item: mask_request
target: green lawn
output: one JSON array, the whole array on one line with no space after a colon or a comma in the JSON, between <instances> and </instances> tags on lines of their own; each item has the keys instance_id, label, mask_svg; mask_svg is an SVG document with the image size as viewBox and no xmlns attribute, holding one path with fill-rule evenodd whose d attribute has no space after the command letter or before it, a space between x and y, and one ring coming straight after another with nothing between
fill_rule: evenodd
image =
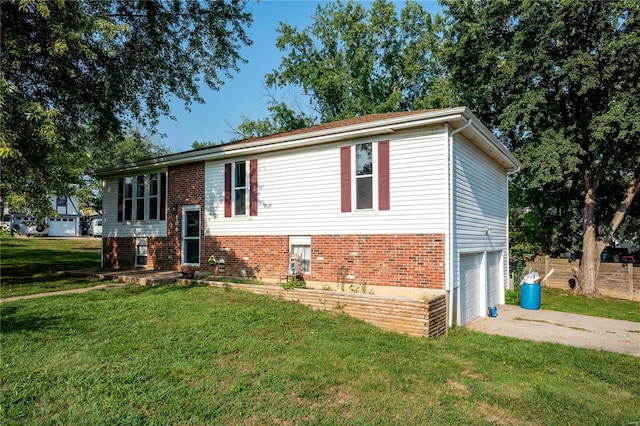
<instances>
[{"instance_id":1,"label":"green lawn","mask_svg":"<svg viewBox=\"0 0 640 426\"><path fill-rule=\"evenodd\" d=\"M640 303L627 300L623 300L604 297L590 298L583 296L574 296L572 292L559 289L550 288L542 286L541 309L545 309L573 313L602 317L625 320L629 321L640 322Z\"/></svg>"},{"instance_id":2,"label":"green lawn","mask_svg":"<svg viewBox=\"0 0 640 426\"><path fill-rule=\"evenodd\" d=\"M301 305L237 290L194 286L128 287L0 304L1 343L0 418L3 424L194 424L590 424L634 424L640 420L637 402L640 398L640 357L486 335L459 328L438 339L413 338L380 330L352 318L313 311ZM99 266L100 240L1 239L2 254L2 297L96 284L89 279L61 277L54 271ZM561 292L545 291L542 296L542 308L585 312L615 317L622 310L626 319L638 320L637 304L609 299L576 299Z\"/></svg>"},{"instance_id":3,"label":"green lawn","mask_svg":"<svg viewBox=\"0 0 640 426\"><path fill-rule=\"evenodd\" d=\"M156 288L129 287L0 304L2 327L2 412L5 424L327 424L631 424L640 420L640 357L492 336L457 328L440 339L413 338L381 331L361 321L246 292L210 287L171 286Z\"/></svg>"},{"instance_id":4,"label":"green lawn","mask_svg":"<svg viewBox=\"0 0 640 426\"><path fill-rule=\"evenodd\" d=\"M100 281L84 278L72 277L59 274L58 271L100 267L101 240L90 238L58 239L36 237L32 238L14 237L0 237L0 298L85 287L96 285Z\"/></svg>"}]
</instances>

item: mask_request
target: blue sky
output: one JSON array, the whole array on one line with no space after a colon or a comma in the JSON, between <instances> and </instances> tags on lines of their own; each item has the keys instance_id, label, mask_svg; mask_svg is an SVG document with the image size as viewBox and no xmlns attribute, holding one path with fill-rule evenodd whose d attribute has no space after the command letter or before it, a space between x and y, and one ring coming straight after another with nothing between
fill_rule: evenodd
<instances>
[{"instance_id":1,"label":"blue sky","mask_svg":"<svg viewBox=\"0 0 640 426\"><path fill-rule=\"evenodd\" d=\"M317 6L328 2L313 0L262 0L258 2L251 0L246 10L253 14L253 23L247 33L253 44L241 50L241 56L249 62L240 65L240 72L234 73L232 79L225 78L225 84L217 91L210 90L205 84L201 89L201 95L205 100L205 104L193 104L190 112L186 111L181 101L171 102L171 112L177 119L162 118L157 128L164 137L157 137L155 141L170 149L173 153L190 150L193 141L228 141L234 137L231 127L238 127L244 115L254 120L266 117L269 95L265 85L265 75L278 67L285 52L281 52L275 47L279 22L285 22L298 27L299 31L310 25ZM291 104L296 98L301 99L295 90L280 92L273 92L277 99ZM436 13L441 7L434 1L420 1L429 12ZM402 8L404 1L398 1L397 9Z\"/></svg>"}]
</instances>

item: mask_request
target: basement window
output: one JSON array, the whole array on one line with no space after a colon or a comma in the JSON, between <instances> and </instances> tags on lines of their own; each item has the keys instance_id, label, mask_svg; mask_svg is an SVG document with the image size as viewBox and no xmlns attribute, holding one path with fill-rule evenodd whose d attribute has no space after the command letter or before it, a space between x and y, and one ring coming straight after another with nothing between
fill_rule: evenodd
<instances>
[{"instance_id":1,"label":"basement window","mask_svg":"<svg viewBox=\"0 0 640 426\"><path fill-rule=\"evenodd\" d=\"M136 252L135 267L147 267L147 238L136 238Z\"/></svg>"}]
</instances>

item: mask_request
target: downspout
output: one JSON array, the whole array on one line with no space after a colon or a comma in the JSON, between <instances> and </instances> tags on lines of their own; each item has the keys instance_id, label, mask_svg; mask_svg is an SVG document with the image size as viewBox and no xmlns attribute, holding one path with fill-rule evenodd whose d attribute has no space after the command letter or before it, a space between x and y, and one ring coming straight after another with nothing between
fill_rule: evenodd
<instances>
[{"instance_id":1,"label":"downspout","mask_svg":"<svg viewBox=\"0 0 640 426\"><path fill-rule=\"evenodd\" d=\"M445 260L446 264L445 283L445 290L449 292L448 323L450 327L453 323L453 291L454 293L453 272L453 212L454 208L453 195L453 179L454 175L453 154L453 136L468 127L472 124L472 119L469 118L466 124L461 127L450 132L449 137L447 154L448 176L448 200L447 229L448 235L445 241Z\"/></svg>"},{"instance_id":2,"label":"downspout","mask_svg":"<svg viewBox=\"0 0 640 426\"><path fill-rule=\"evenodd\" d=\"M509 257L509 243L510 239L509 228L510 230L509 223L509 213L507 213L506 224L506 229L507 251L506 256L507 258L502 261L506 262L507 268L507 280L509 281L511 278L510 264L508 259ZM517 165L515 170L507 172L507 177L519 172L521 169L520 165ZM507 178L507 206L509 206L509 183ZM501 302L504 303L504 292L505 286L503 285L501 298Z\"/></svg>"}]
</instances>

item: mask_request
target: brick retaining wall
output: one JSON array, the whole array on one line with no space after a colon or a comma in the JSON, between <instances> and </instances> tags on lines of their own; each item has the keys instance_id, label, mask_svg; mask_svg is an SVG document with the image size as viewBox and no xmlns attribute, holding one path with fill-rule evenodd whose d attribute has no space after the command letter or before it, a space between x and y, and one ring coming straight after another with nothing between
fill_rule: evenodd
<instances>
[{"instance_id":1,"label":"brick retaining wall","mask_svg":"<svg viewBox=\"0 0 640 426\"><path fill-rule=\"evenodd\" d=\"M303 304L315 310L324 310L346 314L372 324L383 330L399 332L407 335L433 337L445 334L447 330L446 298L444 294L436 296L428 300L424 300L404 298L395 298L365 294L356 294L331 291L307 289L296 289L286 290L278 286L236 284L212 282L205 282L212 286L233 288L271 296Z\"/></svg>"}]
</instances>

